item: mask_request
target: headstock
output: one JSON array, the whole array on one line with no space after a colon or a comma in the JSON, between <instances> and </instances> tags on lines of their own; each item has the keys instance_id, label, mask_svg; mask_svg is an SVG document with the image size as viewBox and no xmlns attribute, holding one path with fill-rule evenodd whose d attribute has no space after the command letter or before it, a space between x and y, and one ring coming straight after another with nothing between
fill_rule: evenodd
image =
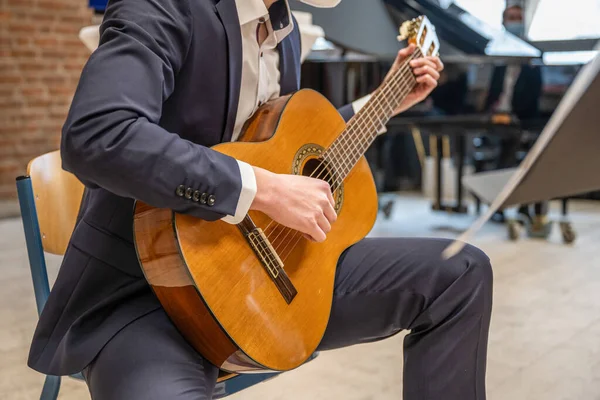
<instances>
[{"instance_id":1,"label":"headstock","mask_svg":"<svg viewBox=\"0 0 600 400\"><path fill-rule=\"evenodd\" d=\"M438 56L440 44L435 29L433 25L426 16L419 16L417 18L404 22L400 28L400 34L397 39L401 41L407 40L409 44L415 44L421 51L424 56Z\"/></svg>"}]
</instances>

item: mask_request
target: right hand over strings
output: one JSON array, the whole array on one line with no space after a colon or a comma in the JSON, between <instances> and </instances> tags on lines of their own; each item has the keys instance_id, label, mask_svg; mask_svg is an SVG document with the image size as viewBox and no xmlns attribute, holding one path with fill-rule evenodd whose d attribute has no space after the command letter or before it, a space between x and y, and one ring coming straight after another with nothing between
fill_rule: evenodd
<instances>
[{"instance_id":1,"label":"right hand over strings","mask_svg":"<svg viewBox=\"0 0 600 400\"><path fill-rule=\"evenodd\" d=\"M334 209L335 204L329 184L322 180L303 176L275 174L266 170L254 167L257 186L257 192L251 208L264 213L270 217L276 222L302 233L309 239L318 242L323 242L331 229L331 224L336 221L337 215Z\"/></svg>"}]
</instances>

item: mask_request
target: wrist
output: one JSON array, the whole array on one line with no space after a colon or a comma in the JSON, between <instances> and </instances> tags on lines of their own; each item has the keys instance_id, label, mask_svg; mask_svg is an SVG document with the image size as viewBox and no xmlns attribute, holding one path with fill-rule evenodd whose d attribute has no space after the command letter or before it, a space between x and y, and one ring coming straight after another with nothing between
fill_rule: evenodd
<instances>
[{"instance_id":1,"label":"wrist","mask_svg":"<svg viewBox=\"0 0 600 400\"><path fill-rule=\"evenodd\" d=\"M276 185L274 182L276 178L276 174L264 169L256 167L253 167L256 179L257 191L250 209L263 212L268 209L273 199Z\"/></svg>"}]
</instances>

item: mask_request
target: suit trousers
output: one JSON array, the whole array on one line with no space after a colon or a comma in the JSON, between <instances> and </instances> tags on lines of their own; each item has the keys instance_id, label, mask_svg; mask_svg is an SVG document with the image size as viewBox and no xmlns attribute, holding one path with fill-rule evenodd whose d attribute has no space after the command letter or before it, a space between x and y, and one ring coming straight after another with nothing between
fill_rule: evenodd
<instances>
[{"instance_id":1,"label":"suit trousers","mask_svg":"<svg viewBox=\"0 0 600 400\"><path fill-rule=\"evenodd\" d=\"M460 254L449 260L441 260L441 253L450 241L439 239L367 238L347 249L340 258L337 269L333 305L329 324L318 350L323 351L385 339L404 330L410 330L404 341L403 399L408 400L482 400L486 399L485 384L487 347L492 304L492 271L489 259L482 251L469 245ZM159 309L129 324L108 343L84 372L93 400L211 399L218 372L217 368L202 358L179 333L163 311Z\"/></svg>"}]
</instances>

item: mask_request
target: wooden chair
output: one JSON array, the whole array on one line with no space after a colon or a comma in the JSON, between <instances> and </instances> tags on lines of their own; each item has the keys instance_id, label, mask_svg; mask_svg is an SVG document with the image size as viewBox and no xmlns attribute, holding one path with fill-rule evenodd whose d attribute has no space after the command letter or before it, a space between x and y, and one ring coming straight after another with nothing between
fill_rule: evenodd
<instances>
[{"instance_id":1,"label":"wooden chair","mask_svg":"<svg viewBox=\"0 0 600 400\"><path fill-rule=\"evenodd\" d=\"M36 158L29 163L27 169L27 176L17 177L17 189L35 295L38 314L41 314L50 292L46 266L44 252L63 256L74 228L84 189L83 185L72 175L62 170L59 151L55 151ZM62 377L52 376L47 376L42 391L41 400L55 400L58 396ZM72 377L78 379L84 379L80 373Z\"/></svg>"},{"instance_id":2,"label":"wooden chair","mask_svg":"<svg viewBox=\"0 0 600 400\"><path fill-rule=\"evenodd\" d=\"M75 225L85 186L73 175L62 169L60 153L55 151L35 158L28 164L27 175L18 177L16 183L23 224L38 313L41 314L50 292L45 256L45 252L57 255L64 255ZM214 398L219 399L241 391L254 385L275 377L278 373L240 374L221 374L215 389ZM60 389L61 377L46 376L40 400L56 400ZM72 376L73 378L83 380L81 373Z\"/></svg>"}]
</instances>

